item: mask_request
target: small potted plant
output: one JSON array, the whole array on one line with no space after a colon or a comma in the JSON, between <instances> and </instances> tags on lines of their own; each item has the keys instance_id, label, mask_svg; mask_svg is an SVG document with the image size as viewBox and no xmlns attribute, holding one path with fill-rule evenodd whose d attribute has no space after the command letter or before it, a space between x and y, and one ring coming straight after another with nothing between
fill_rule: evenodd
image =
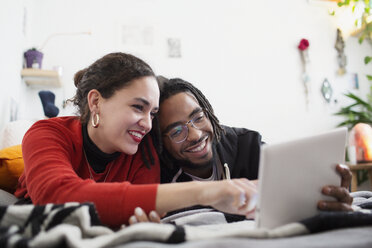
<instances>
[{"instance_id":1,"label":"small potted plant","mask_svg":"<svg viewBox=\"0 0 372 248\"><path fill-rule=\"evenodd\" d=\"M30 48L32 49L27 50L24 54L25 59L27 68L37 68L41 69L42 65L43 53L39 51L35 48Z\"/></svg>"}]
</instances>

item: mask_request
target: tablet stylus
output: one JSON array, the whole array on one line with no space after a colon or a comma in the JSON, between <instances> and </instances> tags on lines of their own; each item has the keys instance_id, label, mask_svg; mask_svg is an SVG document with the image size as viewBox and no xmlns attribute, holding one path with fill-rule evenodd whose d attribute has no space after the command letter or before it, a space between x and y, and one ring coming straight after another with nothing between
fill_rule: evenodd
<instances>
[{"instance_id":1,"label":"tablet stylus","mask_svg":"<svg viewBox=\"0 0 372 248\"><path fill-rule=\"evenodd\" d=\"M247 211L251 211L252 210L256 207L257 201L258 196L256 192L255 194L252 195L247 207ZM224 164L226 179L229 180L231 179L229 168L227 163L224 163ZM241 205L244 205L246 200L244 193L241 197Z\"/></svg>"},{"instance_id":2,"label":"tablet stylus","mask_svg":"<svg viewBox=\"0 0 372 248\"><path fill-rule=\"evenodd\" d=\"M249 212L253 210L256 206L258 198L258 194L256 193L252 195L250 199L247 207L247 211Z\"/></svg>"}]
</instances>

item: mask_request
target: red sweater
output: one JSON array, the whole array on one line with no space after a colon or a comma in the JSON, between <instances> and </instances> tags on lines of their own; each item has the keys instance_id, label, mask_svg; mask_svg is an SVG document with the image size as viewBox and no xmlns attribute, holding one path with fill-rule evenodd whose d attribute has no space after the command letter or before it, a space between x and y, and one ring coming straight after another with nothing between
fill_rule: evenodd
<instances>
[{"instance_id":1,"label":"red sweater","mask_svg":"<svg viewBox=\"0 0 372 248\"><path fill-rule=\"evenodd\" d=\"M81 123L77 117L58 117L39 121L30 128L25 135L22 144L22 149L25 168L19 180L18 187L15 194L18 198L31 198L34 204L38 204L74 202L93 202L103 223L112 227L117 227L128 222L128 218L133 214L134 207L141 206L147 213L155 208L157 185L160 181L160 172L159 161L154 148L149 137L151 150L155 157L156 165L148 169L142 161L140 150L134 155L122 154L108 165L103 173L97 174L91 169L95 181L91 180L86 159L83 152L83 143ZM107 174L106 183L97 183L96 181L103 181Z\"/></svg>"}]
</instances>

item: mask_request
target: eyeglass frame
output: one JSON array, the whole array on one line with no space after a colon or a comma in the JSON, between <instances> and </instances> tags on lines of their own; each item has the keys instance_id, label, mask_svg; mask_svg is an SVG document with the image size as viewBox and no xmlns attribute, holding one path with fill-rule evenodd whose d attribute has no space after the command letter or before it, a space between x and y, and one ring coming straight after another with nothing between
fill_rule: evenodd
<instances>
[{"instance_id":1,"label":"eyeglass frame","mask_svg":"<svg viewBox=\"0 0 372 248\"><path fill-rule=\"evenodd\" d=\"M175 126L165 133L163 133L163 135L169 137L169 139L173 142L177 144L183 143L187 138L189 134L189 128L188 126L191 122L192 127L199 130L207 125L207 122L201 127L199 127L195 126L194 122L199 118L202 116L198 115L201 113L204 115L202 117L207 119L204 121L207 121L208 117L208 116L204 109L201 109L200 112L194 114L195 116L183 124L179 124ZM187 134L182 140L177 142L177 141L174 140L169 133L178 126L181 126L183 131L185 129L187 130Z\"/></svg>"}]
</instances>

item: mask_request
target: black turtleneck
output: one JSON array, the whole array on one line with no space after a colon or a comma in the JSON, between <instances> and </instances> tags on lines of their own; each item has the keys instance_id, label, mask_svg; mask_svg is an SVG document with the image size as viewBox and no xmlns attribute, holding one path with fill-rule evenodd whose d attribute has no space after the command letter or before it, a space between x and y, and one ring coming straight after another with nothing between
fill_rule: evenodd
<instances>
[{"instance_id":1,"label":"black turtleneck","mask_svg":"<svg viewBox=\"0 0 372 248\"><path fill-rule=\"evenodd\" d=\"M100 150L93 142L90 138L88 134L87 127L87 125L82 125L83 143L83 148L84 150L89 164L94 171L96 173L100 173L104 172L105 168L106 168L107 164L114 160L120 156L120 152L117 152L110 154L105 153Z\"/></svg>"}]
</instances>

